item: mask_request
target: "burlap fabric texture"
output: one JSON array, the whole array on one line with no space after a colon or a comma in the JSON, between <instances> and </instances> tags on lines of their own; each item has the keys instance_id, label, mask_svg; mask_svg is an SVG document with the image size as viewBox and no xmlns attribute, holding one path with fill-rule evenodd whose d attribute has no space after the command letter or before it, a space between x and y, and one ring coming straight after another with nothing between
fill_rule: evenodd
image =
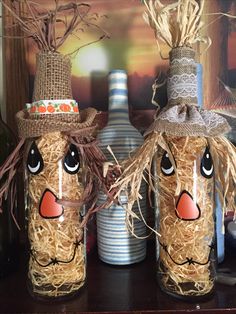
<instances>
[{"instance_id":1,"label":"burlap fabric texture","mask_svg":"<svg viewBox=\"0 0 236 314\"><path fill-rule=\"evenodd\" d=\"M197 107L197 75L196 64L194 59L195 53L193 49L186 47L179 47L171 50L170 55L170 67L168 73L167 84L168 104L159 112L150 128L146 131L145 136L154 131L174 136L204 136L209 137L218 136L227 132L231 129L225 118L213 112Z\"/></svg>"},{"instance_id":2,"label":"burlap fabric texture","mask_svg":"<svg viewBox=\"0 0 236 314\"><path fill-rule=\"evenodd\" d=\"M96 127L94 121L97 112L94 108L90 108L83 110L81 110L77 113L36 114L31 114L26 110L19 111L16 115L16 119L18 128L18 133L20 138L32 138L41 136L50 132L54 132L58 131L63 132L75 132L80 130L80 137L91 135ZM54 100L73 99L71 84L71 62L69 57L56 52L50 52L42 51L37 54L36 61L36 73L34 85L33 101L46 100Z\"/></svg>"},{"instance_id":3,"label":"burlap fabric texture","mask_svg":"<svg viewBox=\"0 0 236 314\"><path fill-rule=\"evenodd\" d=\"M69 57L61 54L57 52L46 52L42 51L37 54L36 61L36 72L34 86L33 101L43 100L62 99L72 99L71 76L71 62Z\"/></svg>"},{"instance_id":4,"label":"burlap fabric texture","mask_svg":"<svg viewBox=\"0 0 236 314\"><path fill-rule=\"evenodd\" d=\"M60 131L61 132L74 132L80 130L82 135L92 135L92 134L96 127L94 123L94 120L97 113L96 109L92 108L86 108L88 109L81 110L79 115L78 113L72 114L49 114L41 115L39 119L36 115L34 119L26 110L19 111L16 115L18 130L19 137L24 138L32 138L36 137L41 136L50 132Z\"/></svg>"}]
</instances>

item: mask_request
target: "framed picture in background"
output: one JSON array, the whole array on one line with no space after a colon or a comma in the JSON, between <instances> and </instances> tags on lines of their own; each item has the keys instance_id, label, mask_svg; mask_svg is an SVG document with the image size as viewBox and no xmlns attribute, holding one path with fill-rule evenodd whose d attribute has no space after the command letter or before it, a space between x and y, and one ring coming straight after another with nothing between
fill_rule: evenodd
<instances>
[{"instance_id":1,"label":"framed picture in background","mask_svg":"<svg viewBox=\"0 0 236 314\"><path fill-rule=\"evenodd\" d=\"M210 37L212 43L208 50L205 53L201 47L200 51L200 55L199 59L203 66L203 86L204 106L209 109L224 115L227 119L233 129L229 134L229 138L236 144L236 61L235 57L236 51L236 19L232 17L236 16L236 2L233 0L205 0L205 18L204 20L206 27L204 27L205 35ZM224 12L227 16L216 14L218 12Z\"/></svg>"},{"instance_id":2,"label":"framed picture in background","mask_svg":"<svg viewBox=\"0 0 236 314\"><path fill-rule=\"evenodd\" d=\"M159 55L155 40L154 35L143 19L143 14L145 7L141 0L121 0L117 1L105 0L88 0L94 15L98 12L101 17L99 21L101 27L109 33L110 38L84 47L72 58L72 84L74 98L79 102L80 108L91 106L106 113L108 105L107 75L111 69L125 69L128 73L129 101L132 121L142 132L151 123L155 108L151 103L153 92L152 86L157 76L163 80L168 66L168 60L163 60ZM203 103L205 107L225 114L233 127L235 123L235 110L236 66L235 56L236 52L236 20L213 14L206 14L204 19L205 25L204 29L205 35L211 37L212 45L205 51L205 46L198 47L199 53L197 60L203 67ZM6 113L7 120L10 126L15 129L14 114L24 107L26 102L31 102L35 70L35 56L37 52L31 41L20 38L22 35L21 30L16 27L6 27L13 23L13 19L4 12L5 37L4 41L5 63L5 91ZM205 13L226 12L231 15L236 15L235 0L205 0ZM95 30L87 30L80 33L79 39L75 38L68 41L62 53L68 53L77 47L93 41L98 37ZM166 90L164 86L157 91L155 100L163 107L166 102ZM52 0L41 0L39 5L49 9L55 4ZM168 50L164 43L161 47L164 56L168 58ZM60 3L67 3L72 1L66 0L61 0ZM106 114L102 116L105 124ZM231 137L235 137L233 129ZM24 9L22 4L22 14Z\"/></svg>"}]
</instances>

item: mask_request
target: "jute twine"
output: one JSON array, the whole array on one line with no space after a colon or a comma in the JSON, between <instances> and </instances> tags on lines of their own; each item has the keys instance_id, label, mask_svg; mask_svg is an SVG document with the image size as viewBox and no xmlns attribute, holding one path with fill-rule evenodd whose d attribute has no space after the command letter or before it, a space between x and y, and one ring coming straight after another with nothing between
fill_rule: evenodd
<instances>
[{"instance_id":1,"label":"jute twine","mask_svg":"<svg viewBox=\"0 0 236 314\"><path fill-rule=\"evenodd\" d=\"M195 54L195 50L189 47L186 47L182 46L184 47L179 47L171 49L169 53L170 61L171 66L174 62L174 60L180 60L184 58L191 60L191 63L194 63Z\"/></svg>"},{"instance_id":2,"label":"jute twine","mask_svg":"<svg viewBox=\"0 0 236 314\"><path fill-rule=\"evenodd\" d=\"M167 86L168 102L167 106L162 109L158 114L154 122L145 134L145 136L154 131L155 132L166 133L167 135L178 136L202 136L211 137L223 134L229 131L230 127L226 119L215 113L207 110L202 109L197 107L197 75L196 64L194 58L195 54L194 50L188 47L179 47L171 50L170 53L170 68L168 72Z\"/></svg>"},{"instance_id":3,"label":"jute twine","mask_svg":"<svg viewBox=\"0 0 236 314\"><path fill-rule=\"evenodd\" d=\"M71 78L71 62L69 57L61 55L60 53L44 52L39 52L36 58L36 66L37 70L36 72L34 86L33 101L43 100L45 99L49 100L58 99L72 99Z\"/></svg>"}]
</instances>

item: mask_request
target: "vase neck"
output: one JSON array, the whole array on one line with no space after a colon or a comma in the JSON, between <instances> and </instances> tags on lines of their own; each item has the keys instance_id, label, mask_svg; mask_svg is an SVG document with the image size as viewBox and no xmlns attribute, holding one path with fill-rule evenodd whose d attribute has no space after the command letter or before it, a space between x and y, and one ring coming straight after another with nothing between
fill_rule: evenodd
<instances>
[{"instance_id":1,"label":"vase neck","mask_svg":"<svg viewBox=\"0 0 236 314\"><path fill-rule=\"evenodd\" d=\"M127 79L127 75L125 71L121 70L114 70L109 73L109 78L108 76L109 84L109 105L108 120L108 124L118 124L120 125L125 124L129 124L129 113L128 98Z\"/></svg>"},{"instance_id":2,"label":"vase neck","mask_svg":"<svg viewBox=\"0 0 236 314\"><path fill-rule=\"evenodd\" d=\"M186 47L179 47L171 50L170 55L170 67L168 72L167 87L168 103L175 105L183 103L188 104L197 104L197 67L196 63L194 59L195 53L193 49Z\"/></svg>"}]
</instances>

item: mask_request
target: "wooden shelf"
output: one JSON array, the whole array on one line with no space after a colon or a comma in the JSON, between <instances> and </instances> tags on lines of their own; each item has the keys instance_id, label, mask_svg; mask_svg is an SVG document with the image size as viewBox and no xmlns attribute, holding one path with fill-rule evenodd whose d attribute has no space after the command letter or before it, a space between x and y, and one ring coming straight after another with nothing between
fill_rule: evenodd
<instances>
[{"instance_id":1,"label":"wooden shelf","mask_svg":"<svg viewBox=\"0 0 236 314\"><path fill-rule=\"evenodd\" d=\"M157 285L155 274L155 256L153 243L149 246L146 260L136 265L122 267L110 266L100 261L97 256L96 250L88 255L88 266L87 283L77 296L70 300L62 301L52 301L45 302L34 300L28 293L26 286L27 263L25 261L25 254L21 259L21 265L18 272L0 280L0 313L68 313L136 313L188 313L236 313L236 288L217 283L215 294L210 300L203 302L190 303L177 300L163 293ZM222 267L233 265L235 257L228 257Z\"/></svg>"}]
</instances>

